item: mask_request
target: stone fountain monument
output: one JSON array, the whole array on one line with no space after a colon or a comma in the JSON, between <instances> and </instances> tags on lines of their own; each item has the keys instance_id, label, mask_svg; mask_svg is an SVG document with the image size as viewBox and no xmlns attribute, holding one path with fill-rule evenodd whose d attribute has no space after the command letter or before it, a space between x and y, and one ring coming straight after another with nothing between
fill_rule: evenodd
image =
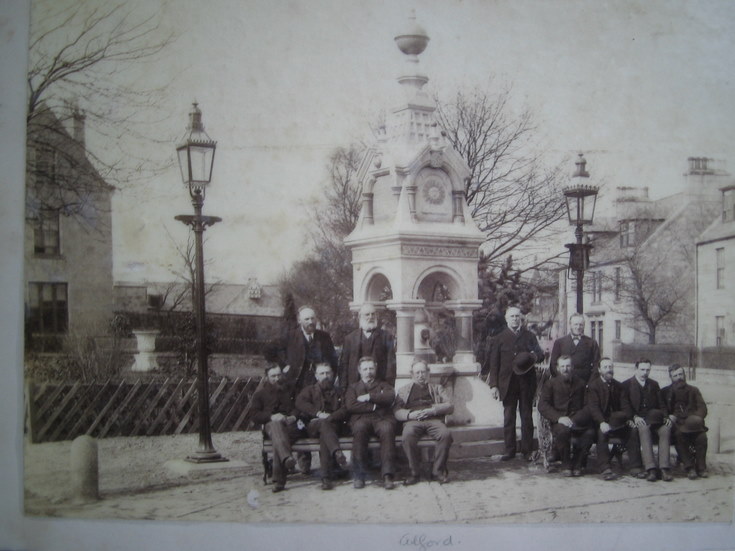
<instances>
[{"instance_id":1,"label":"stone fountain monument","mask_svg":"<svg viewBox=\"0 0 735 551\"><path fill-rule=\"evenodd\" d=\"M468 166L443 135L435 119L436 105L423 89L429 79L420 70L418 57L428 45L429 37L412 15L407 29L394 39L405 57L405 69L397 79L405 94L404 102L389 114L376 142L367 152L357 173L362 186L362 209L355 229L344 241L352 253L354 311L367 302L396 312L397 368L397 386L404 384L409 377L411 363L416 356L428 360L432 374L453 390L455 411L447 422L456 425L502 426L502 406L491 397L488 386L478 378L480 366L475 360L472 342L472 313L482 305L478 297L478 270L479 247L485 238L473 221L464 197L465 185L471 174ZM426 339L429 319L440 309L454 313L456 353L449 359L436 358Z\"/></svg>"}]
</instances>

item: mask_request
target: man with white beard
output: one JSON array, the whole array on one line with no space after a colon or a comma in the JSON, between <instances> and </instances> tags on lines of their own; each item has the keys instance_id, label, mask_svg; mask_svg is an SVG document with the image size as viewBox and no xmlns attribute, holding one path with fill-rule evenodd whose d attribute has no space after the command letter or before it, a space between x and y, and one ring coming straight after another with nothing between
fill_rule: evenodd
<instances>
[{"instance_id":1,"label":"man with white beard","mask_svg":"<svg viewBox=\"0 0 735 551\"><path fill-rule=\"evenodd\" d=\"M394 385L396 377L396 358L393 338L389 333L378 326L377 312L373 305L366 303L361 308L359 314L359 328L346 336L344 342L339 364L339 383L342 388L346 388L360 380L358 366L360 358L367 356L373 358L376 366L376 379Z\"/></svg>"}]
</instances>

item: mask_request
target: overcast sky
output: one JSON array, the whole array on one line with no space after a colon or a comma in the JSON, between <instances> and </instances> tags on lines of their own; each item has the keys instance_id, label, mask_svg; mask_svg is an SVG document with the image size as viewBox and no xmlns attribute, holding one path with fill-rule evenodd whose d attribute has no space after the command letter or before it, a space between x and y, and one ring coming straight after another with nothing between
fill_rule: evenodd
<instances>
[{"instance_id":1,"label":"overcast sky","mask_svg":"<svg viewBox=\"0 0 735 551\"><path fill-rule=\"evenodd\" d=\"M165 112L173 114L149 131L172 144L153 155L174 155L174 144L183 133L191 100L199 101L207 131L218 143L214 178L205 203L205 214L222 216L224 222L206 231L207 278L242 283L251 275L269 283L306 248L304 202L318 195L328 154L334 147L370 137L369 123L380 109L396 105L403 57L392 40L405 26L411 7L431 40L419 63L430 79L429 88L447 92L457 87L513 85L514 108L531 107L539 129L538 142L551 166L584 150L593 180L604 184L608 198L617 185L649 186L654 199L682 189L687 156L706 156L725 161L735 171L734 40L731 25L735 11L734 2L619 2L498 0L374 1L317 0L268 1L216 0L208 2L160 2L164 32L175 28L181 38L153 65L140 70L139 83L173 81L166 93ZM168 280L179 265L172 241L185 242L187 229L172 217L192 210L176 167L147 185L117 193L114 204L114 276L117 281Z\"/></svg>"}]
</instances>

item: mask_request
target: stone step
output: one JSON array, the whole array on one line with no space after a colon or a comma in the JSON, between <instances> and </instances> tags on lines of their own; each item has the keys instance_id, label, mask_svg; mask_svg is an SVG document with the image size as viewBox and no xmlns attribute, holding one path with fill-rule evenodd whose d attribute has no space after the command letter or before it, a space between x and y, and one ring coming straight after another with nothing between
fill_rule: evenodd
<instances>
[{"instance_id":1,"label":"stone step","mask_svg":"<svg viewBox=\"0 0 735 551\"><path fill-rule=\"evenodd\" d=\"M492 440L455 442L450 451L450 458L455 459L477 457L486 457L492 455L504 454L505 449L504 440Z\"/></svg>"}]
</instances>

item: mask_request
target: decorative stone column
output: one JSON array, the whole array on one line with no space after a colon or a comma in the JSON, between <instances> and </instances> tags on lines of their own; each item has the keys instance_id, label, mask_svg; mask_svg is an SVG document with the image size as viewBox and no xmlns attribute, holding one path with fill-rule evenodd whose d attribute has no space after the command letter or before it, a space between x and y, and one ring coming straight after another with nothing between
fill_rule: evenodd
<instances>
[{"instance_id":1,"label":"decorative stone column","mask_svg":"<svg viewBox=\"0 0 735 551\"><path fill-rule=\"evenodd\" d=\"M479 308L482 304L482 300L455 300L445 302L445 306L454 312L456 325L456 341L457 345L455 354L452 361L455 365L455 370L462 373L467 371L476 372L477 366L473 350L472 327L473 311Z\"/></svg>"},{"instance_id":2,"label":"decorative stone column","mask_svg":"<svg viewBox=\"0 0 735 551\"><path fill-rule=\"evenodd\" d=\"M424 307L425 300L412 300L408 301L404 301L388 302L387 308L396 312L396 345L397 379L403 379L410 378L410 368L414 358L414 317L417 309Z\"/></svg>"}]
</instances>

